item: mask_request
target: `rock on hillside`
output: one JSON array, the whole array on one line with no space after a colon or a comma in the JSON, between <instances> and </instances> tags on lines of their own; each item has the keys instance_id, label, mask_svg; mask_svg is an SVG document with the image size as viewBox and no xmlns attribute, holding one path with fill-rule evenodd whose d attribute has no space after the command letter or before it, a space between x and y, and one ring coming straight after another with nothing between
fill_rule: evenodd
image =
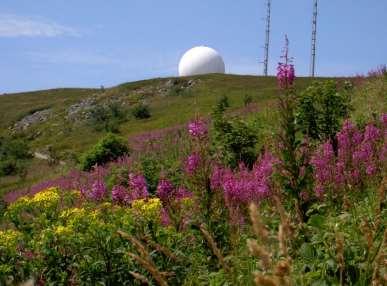
<instances>
[{"instance_id":1,"label":"rock on hillside","mask_svg":"<svg viewBox=\"0 0 387 286\"><path fill-rule=\"evenodd\" d=\"M46 121L52 114L52 110L50 109L45 109L43 110L37 111L31 114L26 116L16 123L14 124L13 129L16 131L20 131L25 130L29 127L38 123L40 123Z\"/></svg>"}]
</instances>

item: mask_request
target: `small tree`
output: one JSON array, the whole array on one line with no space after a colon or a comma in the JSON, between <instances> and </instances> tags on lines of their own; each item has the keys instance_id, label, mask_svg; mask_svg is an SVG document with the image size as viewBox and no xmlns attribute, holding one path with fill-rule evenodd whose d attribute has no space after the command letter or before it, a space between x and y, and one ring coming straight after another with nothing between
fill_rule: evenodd
<instances>
[{"instance_id":1,"label":"small tree","mask_svg":"<svg viewBox=\"0 0 387 286\"><path fill-rule=\"evenodd\" d=\"M237 118L230 119L226 117L224 113L225 109L225 105L221 100L219 103L215 106L212 117L213 118L215 146L219 153L220 152L225 163L233 168L237 167L238 163L242 162L247 166L251 167L255 161L257 156L256 148L255 147L258 141L258 136L256 128L251 124L241 119Z\"/></svg>"},{"instance_id":2,"label":"small tree","mask_svg":"<svg viewBox=\"0 0 387 286\"><path fill-rule=\"evenodd\" d=\"M297 114L296 117L297 124L302 133L311 138L324 141L329 140L333 143L334 148L336 151L336 140L335 135L340 129L343 119L348 115L349 107L349 97L346 88L342 91L338 91L337 85L335 81L329 80L331 81L315 82L302 93L298 98Z\"/></svg>"}]
</instances>

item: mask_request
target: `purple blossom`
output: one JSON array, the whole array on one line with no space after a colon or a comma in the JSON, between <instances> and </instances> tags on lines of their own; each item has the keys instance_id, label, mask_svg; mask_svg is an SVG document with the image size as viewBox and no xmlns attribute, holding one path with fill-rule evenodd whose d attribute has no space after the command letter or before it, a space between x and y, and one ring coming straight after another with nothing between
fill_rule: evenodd
<instances>
[{"instance_id":1,"label":"purple blossom","mask_svg":"<svg viewBox=\"0 0 387 286\"><path fill-rule=\"evenodd\" d=\"M335 191L348 186L355 186L378 174L382 169L384 155L383 150L386 143L380 144L380 141L385 140L382 136L382 131L372 124L368 124L365 128L364 132L360 132L357 127L348 120L343 123L343 127L337 135L338 145L338 153L337 157L334 155L332 146L329 141L320 146L313 156L311 162L314 168L314 173L316 184L315 190L318 197L327 190L331 190Z\"/></svg>"},{"instance_id":2,"label":"purple blossom","mask_svg":"<svg viewBox=\"0 0 387 286\"><path fill-rule=\"evenodd\" d=\"M213 168L210 180L211 189L213 190L217 190L221 188L222 186L223 178L225 174L225 169L217 165L213 167Z\"/></svg>"},{"instance_id":3,"label":"purple blossom","mask_svg":"<svg viewBox=\"0 0 387 286\"><path fill-rule=\"evenodd\" d=\"M129 183L128 181L130 191L129 198L130 201L134 200L141 199L148 197L149 195L147 188L146 178L142 175L137 175L130 173L129 176Z\"/></svg>"},{"instance_id":4,"label":"purple blossom","mask_svg":"<svg viewBox=\"0 0 387 286\"><path fill-rule=\"evenodd\" d=\"M112 188L112 198L113 202L118 203L126 203L128 200L128 194L127 190L124 186L118 185L117 185Z\"/></svg>"},{"instance_id":5,"label":"purple blossom","mask_svg":"<svg viewBox=\"0 0 387 286\"><path fill-rule=\"evenodd\" d=\"M383 125L384 128L387 128L387 113L383 113L380 117L380 121Z\"/></svg>"},{"instance_id":6,"label":"purple blossom","mask_svg":"<svg viewBox=\"0 0 387 286\"><path fill-rule=\"evenodd\" d=\"M193 196L193 194L189 191L187 190L183 187L179 187L176 192L175 195L175 199L177 200L181 200L187 198L192 198Z\"/></svg>"},{"instance_id":7,"label":"purple blossom","mask_svg":"<svg viewBox=\"0 0 387 286\"><path fill-rule=\"evenodd\" d=\"M367 141L373 142L377 141L380 137L381 136L381 132L378 128L371 124L368 124L365 129L364 136L364 140Z\"/></svg>"},{"instance_id":8,"label":"purple blossom","mask_svg":"<svg viewBox=\"0 0 387 286\"><path fill-rule=\"evenodd\" d=\"M104 182L101 180L96 180L93 184L91 190L88 194L88 197L93 200L98 201L102 201L105 196L107 192L107 189Z\"/></svg>"},{"instance_id":9,"label":"purple blossom","mask_svg":"<svg viewBox=\"0 0 387 286\"><path fill-rule=\"evenodd\" d=\"M193 175L198 168L201 162L201 158L199 154L198 153L194 153L190 155L189 155L186 161L185 166L185 170L187 174L192 175Z\"/></svg>"},{"instance_id":10,"label":"purple blossom","mask_svg":"<svg viewBox=\"0 0 387 286\"><path fill-rule=\"evenodd\" d=\"M172 198L173 198L175 189L173 185L169 180L165 179L161 179L158 184L156 192L161 201L165 203L169 203Z\"/></svg>"},{"instance_id":11,"label":"purple blossom","mask_svg":"<svg viewBox=\"0 0 387 286\"><path fill-rule=\"evenodd\" d=\"M162 208L161 212L160 216L161 214L161 223L163 226L167 226L171 225L171 220L169 216L168 211L164 208Z\"/></svg>"},{"instance_id":12,"label":"purple blossom","mask_svg":"<svg viewBox=\"0 0 387 286\"><path fill-rule=\"evenodd\" d=\"M277 161L271 154L265 153L260 160L257 161L252 170L248 170L242 163L238 169L234 171L227 168L223 169L218 166L214 167L211 178L211 185L213 189L223 189L226 204L229 208L238 209L240 205L246 205L252 202L258 202L269 196L271 192L270 189L271 182L270 178L274 171L274 165Z\"/></svg>"},{"instance_id":13,"label":"purple blossom","mask_svg":"<svg viewBox=\"0 0 387 286\"><path fill-rule=\"evenodd\" d=\"M278 84L281 89L286 89L292 86L294 82L295 78L295 72L294 65L290 63L291 59L289 59L288 54L289 46L289 42L287 37L285 37L285 46L281 58L283 58L284 62L280 62L277 67L277 80Z\"/></svg>"},{"instance_id":14,"label":"purple blossom","mask_svg":"<svg viewBox=\"0 0 387 286\"><path fill-rule=\"evenodd\" d=\"M279 63L277 69L277 78L278 84L281 89L285 89L292 86L294 82L295 78L295 72L294 65L290 64L283 63Z\"/></svg>"},{"instance_id":15,"label":"purple blossom","mask_svg":"<svg viewBox=\"0 0 387 286\"><path fill-rule=\"evenodd\" d=\"M196 120L189 123L188 126L188 131L191 136L197 138L202 139L206 137L208 133L208 128L206 122L200 119L196 119Z\"/></svg>"}]
</instances>

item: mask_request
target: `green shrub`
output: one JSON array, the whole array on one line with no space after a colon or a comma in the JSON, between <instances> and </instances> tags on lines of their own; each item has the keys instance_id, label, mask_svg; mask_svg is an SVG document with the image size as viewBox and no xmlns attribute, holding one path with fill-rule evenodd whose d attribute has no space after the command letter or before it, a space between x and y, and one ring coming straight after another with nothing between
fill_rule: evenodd
<instances>
[{"instance_id":1,"label":"green shrub","mask_svg":"<svg viewBox=\"0 0 387 286\"><path fill-rule=\"evenodd\" d=\"M150 111L148 106L142 103L140 103L135 106L132 111L133 116L137 119L143 119L150 118L151 116Z\"/></svg>"},{"instance_id":2,"label":"green shrub","mask_svg":"<svg viewBox=\"0 0 387 286\"><path fill-rule=\"evenodd\" d=\"M155 194L156 192L157 186L159 179L161 168L160 164L157 160L149 156L147 157L142 158L141 163L141 168L148 185L148 190L151 194Z\"/></svg>"},{"instance_id":3,"label":"green shrub","mask_svg":"<svg viewBox=\"0 0 387 286\"><path fill-rule=\"evenodd\" d=\"M253 102L253 97L250 95L249 94L245 94L243 99L244 105L245 106L247 106Z\"/></svg>"},{"instance_id":4,"label":"green shrub","mask_svg":"<svg viewBox=\"0 0 387 286\"><path fill-rule=\"evenodd\" d=\"M118 133L119 129L119 125L127 120L126 111L118 102L111 102L106 105L97 105L89 111L89 124L97 131L105 131L109 132Z\"/></svg>"},{"instance_id":5,"label":"green shrub","mask_svg":"<svg viewBox=\"0 0 387 286\"><path fill-rule=\"evenodd\" d=\"M219 110L224 110L229 107L230 107L229 100L229 99L226 95L222 95L219 99L216 105Z\"/></svg>"},{"instance_id":6,"label":"green shrub","mask_svg":"<svg viewBox=\"0 0 387 286\"><path fill-rule=\"evenodd\" d=\"M339 91L335 81L325 81L323 82L315 82L303 92L302 92L298 98L296 112L296 121L298 126L303 133L314 139L321 140L334 139L335 135L339 130L344 117L348 116L350 101L349 95L346 91L352 89L345 87L344 90Z\"/></svg>"},{"instance_id":7,"label":"green shrub","mask_svg":"<svg viewBox=\"0 0 387 286\"><path fill-rule=\"evenodd\" d=\"M129 153L129 150L125 143L118 137L112 134L109 134L101 140L86 153L85 153L81 159L81 168L84 170L90 170L95 165L101 165L113 160L117 159L119 157Z\"/></svg>"},{"instance_id":8,"label":"green shrub","mask_svg":"<svg viewBox=\"0 0 387 286\"><path fill-rule=\"evenodd\" d=\"M28 159L32 158L30 151L29 146L25 140L21 138L0 138L0 177L9 175L22 174L25 172L26 166L28 162Z\"/></svg>"},{"instance_id":9,"label":"green shrub","mask_svg":"<svg viewBox=\"0 0 387 286\"><path fill-rule=\"evenodd\" d=\"M230 119L226 118L224 114L225 107L224 102L219 102L215 109L213 115L214 123L214 144L217 151L221 153L225 163L233 168L237 166L239 162L243 162L247 166L251 167L255 161L257 156L256 147L258 140L258 134L255 125L238 118Z\"/></svg>"}]
</instances>

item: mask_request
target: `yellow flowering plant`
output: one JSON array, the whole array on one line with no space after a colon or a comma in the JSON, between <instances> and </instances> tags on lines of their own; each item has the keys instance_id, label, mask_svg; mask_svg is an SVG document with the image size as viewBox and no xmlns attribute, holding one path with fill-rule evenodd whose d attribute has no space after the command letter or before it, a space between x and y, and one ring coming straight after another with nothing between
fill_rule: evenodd
<instances>
[{"instance_id":1,"label":"yellow flowering plant","mask_svg":"<svg viewBox=\"0 0 387 286\"><path fill-rule=\"evenodd\" d=\"M32 197L22 197L15 202L10 205L6 211L5 216L9 218L19 230L26 230L30 231L34 229L33 225L41 225L41 227L50 224L53 219L54 221L57 214L57 210L60 202L60 197L58 188L50 188L36 194Z\"/></svg>"},{"instance_id":2,"label":"yellow flowering plant","mask_svg":"<svg viewBox=\"0 0 387 286\"><path fill-rule=\"evenodd\" d=\"M29 276L31 269L31 264L23 257L23 253L22 249L24 244L24 236L21 232L11 229L5 230L0 230L0 285L7 285L9 279L11 279L13 283L19 282Z\"/></svg>"},{"instance_id":3,"label":"yellow flowering plant","mask_svg":"<svg viewBox=\"0 0 387 286\"><path fill-rule=\"evenodd\" d=\"M160 213L162 209L162 204L159 198L153 198L149 199L142 199L136 200L132 202L132 209L134 214L146 220L147 221L159 221L160 217Z\"/></svg>"}]
</instances>

